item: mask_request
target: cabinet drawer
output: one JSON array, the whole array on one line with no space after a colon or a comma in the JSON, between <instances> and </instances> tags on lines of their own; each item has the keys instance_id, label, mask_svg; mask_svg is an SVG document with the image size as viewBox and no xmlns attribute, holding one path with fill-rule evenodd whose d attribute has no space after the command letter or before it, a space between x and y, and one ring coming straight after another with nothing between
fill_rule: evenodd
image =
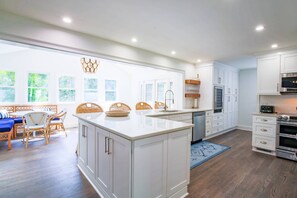
<instances>
[{"instance_id":1,"label":"cabinet drawer","mask_svg":"<svg viewBox=\"0 0 297 198\"><path fill-rule=\"evenodd\" d=\"M276 139L271 137L267 137L255 135L253 135L253 139L252 144L254 147L265 149L273 151L275 151Z\"/></svg>"},{"instance_id":2,"label":"cabinet drawer","mask_svg":"<svg viewBox=\"0 0 297 198\"><path fill-rule=\"evenodd\" d=\"M223 114L218 114L220 115L213 115L213 119L214 121L217 120L223 120L224 118Z\"/></svg>"},{"instance_id":3,"label":"cabinet drawer","mask_svg":"<svg viewBox=\"0 0 297 198\"><path fill-rule=\"evenodd\" d=\"M272 124L276 124L277 122L277 118L275 117L259 116L253 116L253 122L260 123Z\"/></svg>"},{"instance_id":4,"label":"cabinet drawer","mask_svg":"<svg viewBox=\"0 0 297 198\"><path fill-rule=\"evenodd\" d=\"M206 111L205 113L206 117L212 116L212 111Z\"/></svg>"},{"instance_id":5,"label":"cabinet drawer","mask_svg":"<svg viewBox=\"0 0 297 198\"><path fill-rule=\"evenodd\" d=\"M206 123L205 121L206 125L211 125L212 121L211 123L211 118L206 118Z\"/></svg>"},{"instance_id":6,"label":"cabinet drawer","mask_svg":"<svg viewBox=\"0 0 297 198\"><path fill-rule=\"evenodd\" d=\"M276 125L270 124L271 125L267 124L254 123L253 126L253 134L265 136L272 137L276 137Z\"/></svg>"},{"instance_id":7,"label":"cabinet drawer","mask_svg":"<svg viewBox=\"0 0 297 198\"><path fill-rule=\"evenodd\" d=\"M192 113L188 113L184 114L180 114L179 116L180 120L192 120Z\"/></svg>"},{"instance_id":8,"label":"cabinet drawer","mask_svg":"<svg viewBox=\"0 0 297 198\"><path fill-rule=\"evenodd\" d=\"M182 122L188 123L192 124L192 119L188 119L190 120L183 120L179 122Z\"/></svg>"},{"instance_id":9,"label":"cabinet drawer","mask_svg":"<svg viewBox=\"0 0 297 198\"><path fill-rule=\"evenodd\" d=\"M224 121L222 120L217 120L213 122L212 125L214 127L220 126L224 125Z\"/></svg>"},{"instance_id":10,"label":"cabinet drawer","mask_svg":"<svg viewBox=\"0 0 297 198\"><path fill-rule=\"evenodd\" d=\"M206 136L208 136L212 134L212 129L210 128L206 128L206 132L205 130L206 134Z\"/></svg>"}]
</instances>

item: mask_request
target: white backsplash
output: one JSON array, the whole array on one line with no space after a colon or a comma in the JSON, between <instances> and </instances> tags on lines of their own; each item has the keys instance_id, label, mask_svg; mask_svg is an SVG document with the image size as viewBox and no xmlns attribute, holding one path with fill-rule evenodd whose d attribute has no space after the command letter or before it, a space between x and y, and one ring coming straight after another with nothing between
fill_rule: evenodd
<instances>
[{"instance_id":1,"label":"white backsplash","mask_svg":"<svg viewBox=\"0 0 297 198\"><path fill-rule=\"evenodd\" d=\"M275 106L275 111L279 113L288 113L297 114L297 109L296 111L297 105L297 95L282 95L280 96L260 96L260 105L271 105Z\"/></svg>"}]
</instances>

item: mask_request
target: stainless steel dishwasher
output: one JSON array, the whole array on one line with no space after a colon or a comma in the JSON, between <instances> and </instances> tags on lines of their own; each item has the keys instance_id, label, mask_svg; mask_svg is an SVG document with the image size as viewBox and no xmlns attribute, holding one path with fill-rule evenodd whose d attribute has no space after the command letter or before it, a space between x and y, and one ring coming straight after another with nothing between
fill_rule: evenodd
<instances>
[{"instance_id":1,"label":"stainless steel dishwasher","mask_svg":"<svg viewBox=\"0 0 297 198\"><path fill-rule=\"evenodd\" d=\"M205 112L194 112L193 115L193 124L195 125L193 129L192 139L192 143L202 140L205 136Z\"/></svg>"}]
</instances>

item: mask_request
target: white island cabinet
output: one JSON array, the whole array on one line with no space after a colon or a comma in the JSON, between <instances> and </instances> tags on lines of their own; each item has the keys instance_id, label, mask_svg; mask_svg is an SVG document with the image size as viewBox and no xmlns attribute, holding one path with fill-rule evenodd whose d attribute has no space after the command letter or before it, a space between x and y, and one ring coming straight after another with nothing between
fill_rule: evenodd
<instances>
[{"instance_id":1,"label":"white island cabinet","mask_svg":"<svg viewBox=\"0 0 297 198\"><path fill-rule=\"evenodd\" d=\"M190 179L190 147L193 124L179 122L140 115L132 111L130 116L125 118L114 118L106 117L104 113L88 114L78 114L74 115L79 119L79 133L78 166L96 190L102 197L125 198L132 198L171 197L171 198L188 196L187 189Z\"/></svg>"}]
</instances>

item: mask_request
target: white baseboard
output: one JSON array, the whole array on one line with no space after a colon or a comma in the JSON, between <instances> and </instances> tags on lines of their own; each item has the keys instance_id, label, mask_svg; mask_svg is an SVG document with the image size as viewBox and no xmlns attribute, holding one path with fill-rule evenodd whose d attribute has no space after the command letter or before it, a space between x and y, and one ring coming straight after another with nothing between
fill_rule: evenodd
<instances>
[{"instance_id":1,"label":"white baseboard","mask_svg":"<svg viewBox=\"0 0 297 198\"><path fill-rule=\"evenodd\" d=\"M248 131L252 131L252 126L240 125L239 126L238 124L237 129L242 130Z\"/></svg>"}]
</instances>

